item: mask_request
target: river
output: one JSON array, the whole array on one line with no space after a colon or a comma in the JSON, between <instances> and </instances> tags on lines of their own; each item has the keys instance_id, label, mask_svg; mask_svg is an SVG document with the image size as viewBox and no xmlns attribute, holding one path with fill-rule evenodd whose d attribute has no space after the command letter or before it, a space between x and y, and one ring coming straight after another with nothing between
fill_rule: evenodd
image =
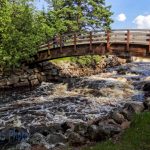
<instances>
[{"instance_id":1,"label":"river","mask_svg":"<svg viewBox=\"0 0 150 150\"><path fill-rule=\"evenodd\" d=\"M12 92L8 94L1 98L2 103L0 105L0 129L5 129L3 128L14 126L30 128L34 126L38 126L47 125L55 123L62 123L67 121L76 122L86 122L97 118L102 116L106 116L108 113L114 109L118 109L123 106L126 101L132 101L130 100L139 101L143 101L147 93L144 93L142 89L145 82L150 80L150 62L140 62L138 63L131 63L116 67L107 69L107 72L87 77L77 78L79 79L73 79L67 83L49 83L44 82L38 87L35 90L26 92Z\"/></svg>"}]
</instances>

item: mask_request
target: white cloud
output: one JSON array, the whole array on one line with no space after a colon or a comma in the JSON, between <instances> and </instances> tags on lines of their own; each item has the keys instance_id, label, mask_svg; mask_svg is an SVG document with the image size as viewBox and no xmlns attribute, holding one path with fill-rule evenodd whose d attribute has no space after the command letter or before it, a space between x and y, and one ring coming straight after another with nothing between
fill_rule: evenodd
<instances>
[{"instance_id":1,"label":"white cloud","mask_svg":"<svg viewBox=\"0 0 150 150\"><path fill-rule=\"evenodd\" d=\"M150 15L144 15L146 16L141 15L137 16L134 20L133 23L135 23L138 29L145 29L150 28Z\"/></svg>"},{"instance_id":2,"label":"white cloud","mask_svg":"<svg viewBox=\"0 0 150 150\"><path fill-rule=\"evenodd\" d=\"M118 15L117 18L118 21L123 22L127 19L126 15L123 13L122 13Z\"/></svg>"}]
</instances>

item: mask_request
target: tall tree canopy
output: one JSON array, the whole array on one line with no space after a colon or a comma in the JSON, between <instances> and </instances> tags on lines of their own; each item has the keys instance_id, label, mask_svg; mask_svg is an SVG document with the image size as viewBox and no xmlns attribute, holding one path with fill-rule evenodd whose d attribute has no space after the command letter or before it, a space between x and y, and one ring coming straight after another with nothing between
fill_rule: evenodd
<instances>
[{"instance_id":1,"label":"tall tree canopy","mask_svg":"<svg viewBox=\"0 0 150 150\"><path fill-rule=\"evenodd\" d=\"M56 34L64 33L68 33L76 31L83 31L92 29L105 29L109 28L111 23L112 23L110 7L105 6L105 0L46 0L49 4L49 10L47 11L36 10L32 4L33 0L0 0L0 69L16 67L20 65L22 61L27 61L31 60L33 55L37 52L39 46L42 42L46 41L47 38L52 37Z\"/></svg>"},{"instance_id":2,"label":"tall tree canopy","mask_svg":"<svg viewBox=\"0 0 150 150\"><path fill-rule=\"evenodd\" d=\"M14 67L20 65L21 61L26 60L30 60L32 55L36 53L39 43L41 43L45 38L45 32L46 28L45 23L46 25L44 18L41 17L40 13L36 12L31 4L29 0L0 0L0 68L2 69L8 67Z\"/></svg>"},{"instance_id":3,"label":"tall tree canopy","mask_svg":"<svg viewBox=\"0 0 150 150\"><path fill-rule=\"evenodd\" d=\"M58 24L58 22L62 22L60 23L65 27L62 29L66 29L67 32L77 31L86 30L95 30L106 29L110 28L110 24L113 22L111 18L112 14L113 14L110 10L111 7L105 5L105 0L47 0L49 3L49 13L54 15L57 18L54 18L55 23Z\"/></svg>"}]
</instances>

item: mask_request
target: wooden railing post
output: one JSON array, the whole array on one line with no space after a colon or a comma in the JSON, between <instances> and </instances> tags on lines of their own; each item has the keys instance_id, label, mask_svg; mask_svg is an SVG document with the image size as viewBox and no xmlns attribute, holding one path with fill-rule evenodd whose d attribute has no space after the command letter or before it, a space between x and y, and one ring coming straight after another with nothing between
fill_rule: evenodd
<instances>
[{"instance_id":1,"label":"wooden railing post","mask_svg":"<svg viewBox=\"0 0 150 150\"><path fill-rule=\"evenodd\" d=\"M51 55L50 50L50 41L48 41L48 56L50 56Z\"/></svg>"},{"instance_id":2,"label":"wooden railing post","mask_svg":"<svg viewBox=\"0 0 150 150\"><path fill-rule=\"evenodd\" d=\"M92 51L92 32L90 32L90 51Z\"/></svg>"},{"instance_id":3,"label":"wooden railing post","mask_svg":"<svg viewBox=\"0 0 150 150\"><path fill-rule=\"evenodd\" d=\"M130 30L127 30L127 45L126 48L128 52L130 49Z\"/></svg>"},{"instance_id":4,"label":"wooden railing post","mask_svg":"<svg viewBox=\"0 0 150 150\"><path fill-rule=\"evenodd\" d=\"M110 45L110 30L107 30L107 51L111 52Z\"/></svg>"},{"instance_id":5,"label":"wooden railing post","mask_svg":"<svg viewBox=\"0 0 150 150\"><path fill-rule=\"evenodd\" d=\"M60 44L60 52L62 52L62 35L59 35L60 41L59 40Z\"/></svg>"},{"instance_id":6,"label":"wooden railing post","mask_svg":"<svg viewBox=\"0 0 150 150\"><path fill-rule=\"evenodd\" d=\"M149 30L148 39L149 45L148 52L150 55L150 32Z\"/></svg>"},{"instance_id":7,"label":"wooden railing post","mask_svg":"<svg viewBox=\"0 0 150 150\"><path fill-rule=\"evenodd\" d=\"M78 34L74 33L74 51L76 51L77 43L77 35Z\"/></svg>"}]
</instances>

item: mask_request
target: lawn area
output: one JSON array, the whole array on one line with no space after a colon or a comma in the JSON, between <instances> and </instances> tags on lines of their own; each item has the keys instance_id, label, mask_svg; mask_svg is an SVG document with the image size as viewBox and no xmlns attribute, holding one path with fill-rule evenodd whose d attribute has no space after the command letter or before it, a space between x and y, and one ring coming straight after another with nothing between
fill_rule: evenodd
<instances>
[{"instance_id":1,"label":"lawn area","mask_svg":"<svg viewBox=\"0 0 150 150\"><path fill-rule=\"evenodd\" d=\"M134 120L132 124L131 123L131 128L127 129L122 136L120 140L115 145L111 140L109 141L103 142L98 144L94 146L89 148L89 147L82 150L150 150L150 113L148 112L144 112L146 113L139 114L134 117Z\"/></svg>"}]
</instances>

